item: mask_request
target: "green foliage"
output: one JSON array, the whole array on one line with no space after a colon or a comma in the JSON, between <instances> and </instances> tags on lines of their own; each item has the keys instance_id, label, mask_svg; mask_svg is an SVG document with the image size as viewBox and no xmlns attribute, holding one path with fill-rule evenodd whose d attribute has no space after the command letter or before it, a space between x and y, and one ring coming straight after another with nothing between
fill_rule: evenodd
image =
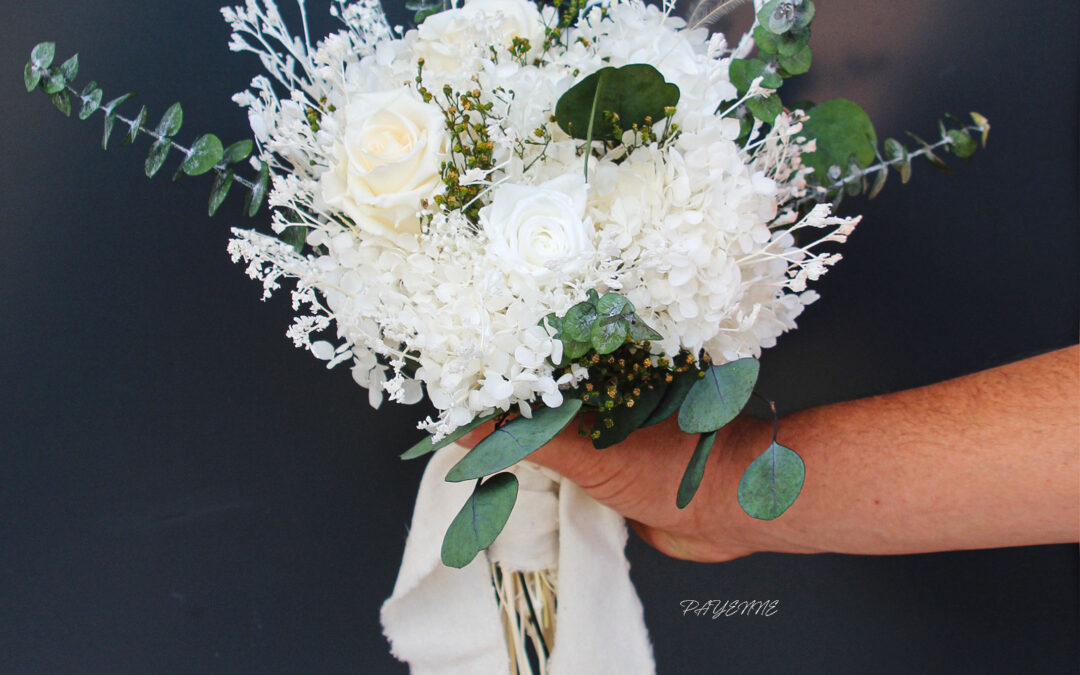
<instances>
[{"instance_id":1,"label":"green foliage","mask_svg":"<svg viewBox=\"0 0 1080 675\"><path fill-rule=\"evenodd\" d=\"M94 81L89 83L79 93L73 86L80 69L79 55L74 55L59 65L55 65L56 48L53 42L44 42L35 46L24 69L24 83L28 92L39 89L48 95L54 106L65 116L71 116L76 103L80 106L78 118L85 121L101 110L104 119L101 149L106 150L117 122L125 124L128 128L121 142L124 146L135 141L141 132L153 138L144 167L148 178L160 172L173 146L178 148L186 155L174 178L182 174L199 175L212 170L216 173L210 196L209 210L211 214L217 211L234 182L239 182L249 189L246 212L253 216L259 211L269 189L269 166L263 163L259 176L253 184L237 178L230 167L249 158L255 148L252 140L239 141L224 149L219 139L211 133L201 136L189 150L171 140L181 129L184 114L179 103L172 104L153 131L146 126L147 110L143 105L134 119L127 119L119 114L119 107L133 97L135 93L127 93L102 105L103 92Z\"/></svg>"},{"instance_id":2,"label":"green foliage","mask_svg":"<svg viewBox=\"0 0 1080 675\"><path fill-rule=\"evenodd\" d=\"M223 145L218 137L212 134L205 134L197 139L191 148L190 152L181 167L184 173L190 176L195 176L203 174L211 170L222 160L224 153Z\"/></svg>"},{"instance_id":3,"label":"green foliage","mask_svg":"<svg viewBox=\"0 0 1080 675\"><path fill-rule=\"evenodd\" d=\"M400 456L401 460L409 460L419 458L453 443L484 424L498 417L501 413L495 413L487 416L479 417L468 424L460 427L446 436L441 441L433 443L430 436L424 438ZM307 230L294 226L286 229Z\"/></svg>"},{"instance_id":4,"label":"green foliage","mask_svg":"<svg viewBox=\"0 0 1080 675\"><path fill-rule=\"evenodd\" d=\"M287 226L279 236L282 241L292 247L297 253L301 253L306 243L306 239L309 227L300 225ZM410 459L403 455L401 459ZM485 420L491 418L484 418Z\"/></svg>"},{"instance_id":5,"label":"green foliage","mask_svg":"<svg viewBox=\"0 0 1080 675\"><path fill-rule=\"evenodd\" d=\"M738 500L745 513L754 518L764 520L772 520L783 514L795 501L801 491L805 478L805 467L802 458L791 449L781 445L774 440L767 450L754 460L746 470L738 485Z\"/></svg>"},{"instance_id":6,"label":"green foliage","mask_svg":"<svg viewBox=\"0 0 1080 675\"><path fill-rule=\"evenodd\" d=\"M611 425L601 424L596 426L597 433L593 440L594 448L603 449L621 442L630 436L632 432L644 426L644 422L655 410L663 398L669 386L665 384L649 389L644 389L632 406L617 406L606 417L611 420Z\"/></svg>"},{"instance_id":7,"label":"green foliage","mask_svg":"<svg viewBox=\"0 0 1080 675\"><path fill-rule=\"evenodd\" d=\"M138 136L139 132L142 131L147 117L147 110L145 106L142 106L135 119L129 123L129 131L122 141L122 145L128 145L134 142Z\"/></svg>"},{"instance_id":8,"label":"green foliage","mask_svg":"<svg viewBox=\"0 0 1080 675\"><path fill-rule=\"evenodd\" d=\"M82 121L89 119L100 107L103 96L102 90L97 87L96 82L90 82L84 89L80 97L82 103L82 107L78 118Z\"/></svg>"},{"instance_id":9,"label":"green foliage","mask_svg":"<svg viewBox=\"0 0 1080 675\"><path fill-rule=\"evenodd\" d=\"M814 3L809 0L769 0L759 11L757 15L759 23L773 33L778 34L804 30L809 26L815 15Z\"/></svg>"},{"instance_id":10,"label":"green foliage","mask_svg":"<svg viewBox=\"0 0 1080 675\"><path fill-rule=\"evenodd\" d=\"M743 408L751 395L759 373L759 362L752 358L745 358L719 366L711 366L698 381L694 383L680 408L678 421L680 429L687 433L708 433L721 428L735 418Z\"/></svg>"},{"instance_id":11,"label":"green foliage","mask_svg":"<svg viewBox=\"0 0 1080 675\"><path fill-rule=\"evenodd\" d=\"M672 380L665 389L661 399L655 408L646 419L642 422L641 427L651 426L664 421L677 411L682 405L690 390L698 380L696 371L688 370L681 373L675 373Z\"/></svg>"},{"instance_id":12,"label":"green foliage","mask_svg":"<svg viewBox=\"0 0 1080 675\"><path fill-rule=\"evenodd\" d=\"M71 116L72 109L70 100L67 91L60 91L49 96L54 105L61 113L67 117Z\"/></svg>"},{"instance_id":13,"label":"green foliage","mask_svg":"<svg viewBox=\"0 0 1080 675\"><path fill-rule=\"evenodd\" d=\"M254 217L260 209L269 189L269 165L263 160L257 179L250 190L246 204L246 211L249 217Z\"/></svg>"},{"instance_id":14,"label":"green foliage","mask_svg":"<svg viewBox=\"0 0 1080 675\"><path fill-rule=\"evenodd\" d=\"M250 138L233 143L224 150L222 162L226 165L230 165L239 163L249 158L254 150L254 143Z\"/></svg>"},{"instance_id":15,"label":"green foliage","mask_svg":"<svg viewBox=\"0 0 1080 675\"><path fill-rule=\"evenodd\" d=\"M741 94L745 94L754 80L762 76L761 86L771 89L776 89L783 85L783 79L774 69L773 64L755 58L753 59L734 59L731 63L729 74L732 83Z\"/></svg>"},{"instance_id":16,"label":"green foliage","mask_svg":"<svg viewBox=\"0 0 1080 675\"><path fill-rule=\"evenodd\" d=\"M817 140L817 151L803 155L803 163L814 168L814 174L823 186L828 184L824 179L831 166L840 166L843 174L851 174L851 156L855 157L859 167L868 167L876 157L877 135L868 115L859 105L847 99L836 98L824 102L807 111L809 118L804 124L803 132L806 137Z\"/></svg>"},{"instance_id":17,"label":"green foliage","mask_svg":"<svg viewBox=\"0 0 1080 675\"><path fill-rule=\"evenodd\" d=\"M158 173L165 161L171 148L171 142L167 139L162 139L154 142L151 147L145 165L145 172L147 177L151 178Z\"/></svg>"},{"instance_id":18,"label":"green foliage","mask_svg":"<svg viewBox=\"0 0 1080 675\"><path fill-rule=\"evenodd\" d=\"M557 408L543 408L534 412L531 418L519 417L502 426L479 443L448 472L446 480L456 482L480 478L497 472L514 465L558 435L574 418L581 408L582 402L578 399L567 399Z\"/></svg>"},{"instance_id":19,"label":"green foliage","mask_svg":"<svg viewBox=\"0 0 1080 675\"><path fill-rule=\"evenodd\" d=\"M883 144L883 149L888 162L894 165L900 174L902 183L906 184L910 180L911 174L911 164L907 150L900 142L893 138L887 138Z\"/></svg>"},{"instance_id":20,"label":"green foliage","mask_svg":"<svg viewBox=\"0 0 1080 675\"><path fill-rule=\"evenodd\" d=\"M182 125L183 119L183 111L180 103L177 102L168 108L159 123L155 131L158 136L173 137L178 133Z\"/></svg>"},{"instance_id":21,"label":"green foliage","mask_svg":"<svg viewBox=\"0 0 1080 675\"><path fill-rule=\"evenodd\" d=\"M649 64L631 64L620 68L606 67L591 74L565 92L556 104L555 118L560 128L573 138L590 142L594 139L619 142L623 132L635 126L644 127L665 119L668 110L678 103L680 95L678 87L665 81L661 73Z\"/></svg>"},{"instance_id":22,"label":"green foliage","mask_svg":"<svg viewBox=\"0 0 1080 675\"><path fill-rule=\"evenodd\" d=\"M714 446L717 432L712 432L701 435L694 452L681 480L676 499L677 508L682 509L688 505L694 496L702 480L707 460Z\"/></svg>"},{"instance_id":23,"label":"green foliage","mask_svg":"<svg viewBox=\"0 0 1080 675\"><path fill-rule=\"evenodd\" d=\"M516 501L519 485L516 477L509 473L501 473L479 484L452 522L445 535L441 550L441 559L445 565L455 568L462 568L469 564L481 550L485 549L493 543L505 525Z\"/></svg>"},{"instance_id":24,"label":"green foliage","mask_svg":"<svg viewBox=\"0 0 1080 675\"><path fill-rule=\"evenodd\" d=\"M601 297L593 291L587 299L571 307L563 317L549 315L546 319L557 331L555 338L563 342L563 364L581 357L592 351L601 355L610 354L631 340L640 342L661 339L661 335L636 314L634 306L623 296L616 293L608 293Z\"/></svg>"},{"instance_id":25,"label":"green foliage","mask_svg":"<svg viewBox=\"0 0 1080 675\"><path fill-rule=\"evenodd\" d=\"M234 171L230 168L216 173L214 179L211 189L208 205L208 216L213 217L224 201L234 181Z\"/></svg>"}]
</instances>

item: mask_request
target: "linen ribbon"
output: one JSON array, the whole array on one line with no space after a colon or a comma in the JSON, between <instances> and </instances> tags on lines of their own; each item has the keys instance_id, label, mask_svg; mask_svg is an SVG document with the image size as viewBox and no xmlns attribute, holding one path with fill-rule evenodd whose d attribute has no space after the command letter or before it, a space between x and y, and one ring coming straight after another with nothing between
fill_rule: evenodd
<instances>
[{"instance_id":1,"label":"linen ribbon","mask_svg":"<svg viewBox=\"0 0 1080 675\"><path fill-rule=\"evenodd\" d=\"M473 482L450 483L443 480L447 472L468 450L454 443L433 454L422 479L397 581L381 612L382 625L395 657L409 664L413 675L506 675L510 669L507 643L492 584L490 562L497 561L504 570L528 572L557 567L558 588L555 644L548 663L548 675L574 675L582 673L618 673L622 675L654 675L652 647L644 621L642 605L629 577L629 565L624 552L627 536L625 521L615 512L592 499L566 478L525 461L512 469L519 481L519 497L509 521L495 543L463 569L446 568L439 559L444 532L472 492Z\"/></svg>"}]
</instances>

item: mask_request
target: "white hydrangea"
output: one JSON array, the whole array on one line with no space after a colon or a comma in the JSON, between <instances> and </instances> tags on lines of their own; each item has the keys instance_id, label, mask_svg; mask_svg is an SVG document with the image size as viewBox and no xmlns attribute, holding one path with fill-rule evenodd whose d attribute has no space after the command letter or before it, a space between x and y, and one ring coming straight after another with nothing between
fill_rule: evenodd
<instances>
[{"instance_id":1,"label":"white hydrangea","mask_svg":"<svg viewBox=\"0 0 1080 675\"><path fill-rule=\"evenodd\" d=\"M438 436L492 411L560 405L565 390L588 376L579 365L557 377L562 345L542 317L563 313L591 290L621 292L664 338L652 345L657 354L706 353L717 363L757 355L785 332L816 295L805 287L840 256L814 251L821 242L842 242L858 220L835 218L821 205L800 220L792 205L806 194L800 112L782 115L766 136L752 138L752 147L738 146L739 123L716 112L737 94L727 75L731 56L725 40L686 27L666 10L635 0L607 0L593 5L557 46L542 50L545 29L557 20L550 8L541 12L528 0L471 0L401 35L390 28L373 0L335 6L347 29L313 46L288 36L272 3L251 1L224 12L235 31L232 48L259 52L271 76L290 93L282 99L268 78L259 77L235 101L247 108L261 156L273 168L274 231L305 225L311 254L301 255L276 238L237 229L229 250L271 294L284 276L298 280L293 303L299 314L288 336L331 366L349 362L355 382L369 389L372 406L384 398L411 404L426 396L439 413L419 425ZM586 183L580 141L569 138L549 120L558 100L584 73L632 63L650 63L681 90L674 121L682 130L671 144L638 146L627 155L620 147L591 162ZM447 158L449 144L431 125L446 103L422 101L414 85L420 58L424 58L424 84L431 92L478 90L493 107L487 118L495 169L466 171L460 182L483 186L478 222L432 203L431 168ZM810 244L796 245L794 231L817 228L823 233ZM529 40L524 62L512 54L514 37ZM284 47L276 53L259 46L268 35ZM373 100L384 113L356 112Z\"/></svg>"}]
</instances>

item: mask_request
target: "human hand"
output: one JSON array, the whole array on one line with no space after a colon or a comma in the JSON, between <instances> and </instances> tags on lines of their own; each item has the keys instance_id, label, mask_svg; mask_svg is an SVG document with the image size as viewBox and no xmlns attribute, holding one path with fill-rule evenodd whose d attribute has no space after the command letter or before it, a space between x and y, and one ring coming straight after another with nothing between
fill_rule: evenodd
<instances>
[{"instance_id":1,"label":"human hand","mask_svg":"<svg viewBox=\"0 0 1080 675\"><path fill-rule=\"evenodd\" d=\"M678 558L702 562L722 562L747 555L757 550L741 540L739 524L749 519L738 507L735 492L744 465L736 467L743 442L770 430L768 426L749 419L738 419L719 431L699 490L692 502L684 509L676 508L676 492L699 436L682 433L674 416L663 423L636 431L626 441L602 450L595 449L589 439L578 434L578 425L573 423L557 437L529 456L528 460L553 470L570 479L592 497L626 517L635 531L648 543L663 553ZM459 443L471 448L493 431L493 424L486 424L461 439Z\"/></svg>"}]
</instances>

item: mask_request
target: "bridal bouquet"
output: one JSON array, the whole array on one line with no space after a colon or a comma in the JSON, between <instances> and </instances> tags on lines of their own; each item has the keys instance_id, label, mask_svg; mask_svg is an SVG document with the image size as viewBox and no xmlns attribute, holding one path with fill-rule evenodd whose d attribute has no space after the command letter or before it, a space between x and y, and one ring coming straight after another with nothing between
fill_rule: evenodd
<instances>
[{"instance_id":1,"label":"bridal bouquet","mask_svg":"<svg viewBox=\"0 0 1080 675\"><path fill-rule=\"evenodd\" d=\"M759 358L818 296L807 286L841 258L833 245L843 243L860 219L833 215L842 196L880 191L891 169L906 180L916 155L942 165L935 149L968 158L990 127L982 116L940 123L940 138L910 150L892 138L881 144L862 108L843 98L788 109L777 94L785 80L811 66L810 26L816 10L811 0L757 2L753 29L732 44L708 25L738 2L699 2L676 17L674 0L655 6L636 0L466 0L462 3L416 3L416 29L390 26L378 0L333 0L331 11L345 27L317 42L289 31L272 0L251 0L221 11L233 30L231 50L256 53L267 71L233 100L247 110L254 139L229 145L208 133L188 147L177 144L183 109L175 104L154 127L144 108L130 119L118 112L127 95L106 103L96 83L75 90L78 58L54 66L54 45L39 44L25 70L27 90L42 88L62 112L105 113L104 145L118 126L129 143L141 133L153 138L145 173L155 175L174 149L183 156L176 175L215 174L208 211L215 213L234 184L247 190L249 216L268 198L272 233L234 228L229 252L271 296L289 278L296 317L287 335L329 366L346 366L377 408L384 398L408 404L427 400L436 413L418 423L430 436L403 455L410 459L440 449L486 422L495 421L495 431L452 466L445 480L474 484L440 547L445 565L462 568L494 542L510 515L520 488L513 468L575 421L598 449L621 442L636 430L676 415L682 432L699 435L697 448L673 497L685 508L699 485L717 430L737 416L753 393ZM737 498L749 516L775 519L796 500L803 484L803 462L774 439L741 479ZM256 175L241 176L245 161Z\"/></svg>"}]
</instances>

